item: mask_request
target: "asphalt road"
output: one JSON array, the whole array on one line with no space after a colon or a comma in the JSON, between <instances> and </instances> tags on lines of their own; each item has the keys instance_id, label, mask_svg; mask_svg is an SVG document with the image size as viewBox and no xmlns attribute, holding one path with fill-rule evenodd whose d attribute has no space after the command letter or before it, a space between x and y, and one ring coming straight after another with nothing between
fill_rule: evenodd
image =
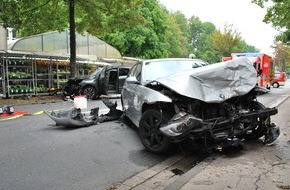
<instances>
[{"instance_id":1,"label":"asphalt road","mask_svg":"<svg viewBox=\"0 0 290 190\"><path fill-rule=\"evenodd\" d=\"M109 188L111 185L129 178L142 171L163 161L167 158L177 154L185 154L178 149L167 155L157 155L151 154L145 151L140 141L136 130L125 125L117 121L104 123L87 127L75 129L70 129L58 126L45 114L26 116L15 119L0 121L0 190L55 189L94 189L101 190ZM15 109L24 110L34 114L44 109L49 110L67 109L73 107L73 102L61 102L57 103L19 106ZM268 104L284 96L289 86L276 89L272 89L271 92L258 98L263 104ZM106 113L106 108L101 101L88 101L89 109L95 107L100 107L102 113Z\"/></svg>"},{"instance_id":2,"label":"asphalt road","mask_svg":"<svg viewBox=\"0 0 290 190\"><path fill-rule=\"evenodd\" d=\"M45 114L25 116L15 119L0 121L0 190L55 189L98 189L102 190L119 181L124 180L138 172L139 172L160 162L174 154L178 153L178 151L167 155L158 156L145 151L143 146L140 141L136 130L128 127L118 121L101 123L93 126L75 129L70 129L58 126ZM59 102L61 103L19 106L15 109L25 110L31 113L37 113L43 109L50 110L69 108L73 106L73 102ZM101 101L89 102L89 107L99 107L106 113L105 107Z\"/></svg>"}]
</instances>

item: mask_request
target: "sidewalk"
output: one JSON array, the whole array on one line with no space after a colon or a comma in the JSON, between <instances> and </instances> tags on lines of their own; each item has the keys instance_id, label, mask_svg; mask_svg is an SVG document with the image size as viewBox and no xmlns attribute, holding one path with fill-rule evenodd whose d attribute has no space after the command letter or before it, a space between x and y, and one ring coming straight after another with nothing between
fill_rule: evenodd
<instances>
[{"instance_id":1,"label":"sidewalk","mask_svg":"<svg viewBox=\"0 0 290 190\"><path fill-rule=\"evenodd\" d=\"M40 96L33 96L25 97L27 96L22 97L22 96L7 98L0 97L0 106L8 105L17 106L22 105L37 104L52 103L56 102L63 101L61 95L42 95Z\"/></svg>"},{"instance_id":2,"label":"sidewalk","mask_svg":"<svg viewBox=\"0 0 290 190\"><path fill-rule=\"evenodd\" d=\"M272 117L272 122L274 122L281 128L282 132L281 138L277 144L270 147L264 146L262 142L246 142L245 145L244 150L233 154L227 154L214 158L208 158L182 176L178 178L164 189L169 190L174 190L178 189L183 190L190 190L194 189L203 190L222 190L226 189L245 190L252 190L261 189L265 190L286 189L290 189L290 119L289 115L290 111L290 98L289 98L278 107L278 114Z\"/></svg>"}]
</instances>

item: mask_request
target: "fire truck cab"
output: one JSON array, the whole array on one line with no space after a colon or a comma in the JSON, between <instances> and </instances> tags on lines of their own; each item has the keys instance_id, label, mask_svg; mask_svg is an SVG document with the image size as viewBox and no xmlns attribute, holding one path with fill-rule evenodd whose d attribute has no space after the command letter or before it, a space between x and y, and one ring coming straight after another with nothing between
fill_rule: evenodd
<instances>
[{"instance_id":1,"label":"fire truck cab","mask_svg":"<svg viewBox=\"0 0 290 190\"><path fill-rule=\"evenodd\" d=\"M270 73L273 68L273 61L272 57L266 54L262 53L232 53L231 56L232 60L233 59L240 57L247 57L253 64L253 65L257 72L257 78L258 76L257 85L263 87L270 89L271 85Z\"/></svg>"}]
</instances>

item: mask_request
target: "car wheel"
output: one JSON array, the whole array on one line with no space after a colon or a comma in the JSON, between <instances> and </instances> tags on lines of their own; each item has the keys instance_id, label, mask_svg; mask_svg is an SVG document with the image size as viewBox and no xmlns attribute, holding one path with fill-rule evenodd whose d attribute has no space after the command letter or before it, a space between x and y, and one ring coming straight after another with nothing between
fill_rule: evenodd
<instances>
[{"instance_id":1,"label":"car wheel","mask_svg":"<svg viewBox=\"0 0 290 190\"><path fill-rule=\"evenodd\" d=\"M145 111L140 120L139 129L139 133L141 140L142 144L144 145L147 150L153 153L162 153L166 152L170 148L172 144L170 141L159 129L163 121L162 119L164 118L160 112L160 111L154 109L150 109L146 111Z\"/></svg>"},{"instance_id":2,"label":"car wheel","mask_svg":"<svg viewBox=\"0 0 290 190\"><path fill-rule=\"evenodd\" d=\"M86 96L88 100L89 99L96 99L97 95L97 92L95 87L89 86L87 86L82 89L82 94Z\"/></svg>"},{"instance_id":3,"label":"car wheel","mask_svg":"<svg viewBox=\"0 0 290 190\"><path fill-rule=\"evenodd\" d=\"M248 127L250 124L252 129L245 135L244 134L245 139L253 140L262 137L267 129L267 125L271 123L271 121L270 117L257 117L259 118L249 120L249 122L244 122L244 127ZM265 106L262 104L258 102L253 102L252 104L252 108L251 106L250 111L256 111L265 109Z\"/></svg>"},{"instance_id":4,"label":"car wheel","mask_svg":"<svg viewBox=\"0 0 290 190\"><path fill-rule=\"evenodd\" d=\"M271 85L275 88L279 88L279 83L276 82Z\"/></svg>"}]
</instances>

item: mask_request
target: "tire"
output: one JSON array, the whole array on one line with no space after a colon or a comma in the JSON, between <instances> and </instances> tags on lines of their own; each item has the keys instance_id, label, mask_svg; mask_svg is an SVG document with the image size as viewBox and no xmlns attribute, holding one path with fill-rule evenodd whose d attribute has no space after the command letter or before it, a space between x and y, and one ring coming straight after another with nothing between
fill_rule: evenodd
<instances>
[{"instance_id":1,"label":"tire","mask_svg":"<svg viewBox=\"0 0 290 190\"><path fill-rule=\"evenodd\" d=\"M276 82L272 84L273 88L279 88L280 84L279 86L279 83Z\"/></svg>"},{"instance_id":2,"label":"tire","mask_svg":"<svg viewBox=\"0 0 290 190\"><path fill-rule=\"evenodd\" d=\"M85 86L82 90L82 94L86 96L88 100L89 99L93 99L92 100L97 98L97 91L95 87L91 86Z\"/></svg>"},{"instance_id":3,"label":"tire","mask_svg":"<svg viewBox=\"0 0 290 190\"><path fill-rule=\"evenodd\" d=\"M244 126L247 127L250 125L256 125L251 127L254 128L248 133L242 136L246 139L251 140L253 140L258 139L264 135L267 129L267 125L271 123L270 117L259 117L255 119L257 120L252 119L248 122L246 122L245 121ZM264 105L259 102L253 100L251 108L248 110L253 111L262 110L266 108Z\"/></svg>"},{"instance_id":4,"label":"tire","mask_svg":"<svg viewBox=\"0 0 290 190\"><path fill-rule=\"evenodd\" d=\"M168 151L171 148L172 144L170 141L159 129L164 118L160 112L160 111L153 109L147 109L149 110L145 111L140 120L139 129L139 133L141 141L145 148L149 151L156 154L164 153Z\"/></svg>"}]
</instances>

